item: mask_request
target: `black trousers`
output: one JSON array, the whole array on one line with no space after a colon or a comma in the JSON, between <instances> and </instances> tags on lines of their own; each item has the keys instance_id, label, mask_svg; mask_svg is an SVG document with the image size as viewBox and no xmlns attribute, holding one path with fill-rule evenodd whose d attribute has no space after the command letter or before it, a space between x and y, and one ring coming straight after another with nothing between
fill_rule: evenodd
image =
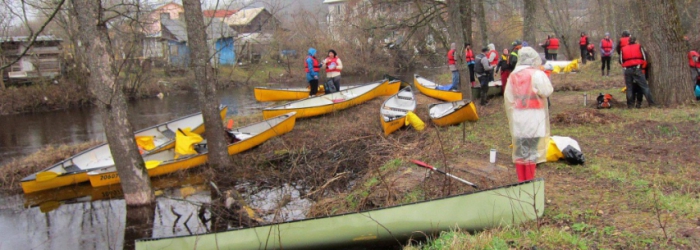
<instances>
[{"instance_id":1,"label":"black trousers","mask_svg":"<svg viewBox=\"0 0 700 250\"><path fill-rule=\"evenodd\" d=\"M610 70L611 56L601 56L602 65L601 70L605 70L607 66L607 68L608 72Z\"/></svg>"},{"instance_id":2,"label":"black trousers","mask_svg":"<svg viewBox=\"0 0 700 250\"><path fill-rule=\"evenodd\" d=\"M319 85L318 79L314 79L309 81L310 89L310 93L309 91L310 96L315 95L317 94Z\"/></svg>"},{"instance_id":3,"label":"black trousers","mask_svg":"<svg viewBox=\"0 0 700 250\"><path fill-rule=\"evenodd\" d=\"M480 83L480 103L481 105L485 105L487 100L487 95L489 88L490 77L492 77L492 72L487 71L485 75L478 77L478 79Z\"/></svg>"},{"instance_id":4,"label":"black trousers","mask_svg":"<svg viewBox=\"0 0 700 250\"><path fill-rule=\"evenodd\" d=\"M475 82L475 75L474 68L475 64L468 64L469 72L470 82Z\"/></svg>"},{"instance_id":5,"label":"black trousers","mask_svg":"<svg viewBox=\"0 0 700 250\"><path fill-rule=\"evenodd\" d=\"M556 61L557 59L557 53L550 53L552 52L549 53L550 59L548 60L551 60Z\"/></svg>"},{"instance_id":6,"label":"black trousers","mask_svg":"<svg viewBox=\"0 0 700 250\"><path fill-rule=\"evenodd\" d=\"M632 108L635 103L635 94L634 92L636 86L638 89L646 98L650 107L655 104L652 97L645 77L640 68L627 68L624 72L625 83L627 88L626 92L627 104L628 108ZM641 106L641 99L637 101L637 106Z\"/></svg>"},{"instance_id":7,"label":"black trousers","mask_svg":"<svg viewBox=\"0 0 700 250\"><path fill-rule=\"evenodd\" d=\"M587 50L586 46L580 45L580 53L582 58L582 62L584 65L587 61Z\"/></svg>"}]
</instances>

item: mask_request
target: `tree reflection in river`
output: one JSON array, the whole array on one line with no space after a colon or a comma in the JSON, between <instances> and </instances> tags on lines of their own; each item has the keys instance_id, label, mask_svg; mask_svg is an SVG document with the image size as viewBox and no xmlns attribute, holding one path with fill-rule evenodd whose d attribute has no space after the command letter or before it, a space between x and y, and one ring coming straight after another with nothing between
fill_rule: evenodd
<instances>
[{"instance_id":1,"label":"tree reflection in river","mask_svg":"<svg viewBox=\"0 0 700 250\"><path fill-rule=\"evenodd\" d=\"M150 238L152 232L155 215L155 203L150 205L134 207L130 206L126 208L126 223L124 237L124 245L123 249L128 250L135 249L135 239Z\"/></svg>"}]
</instances>

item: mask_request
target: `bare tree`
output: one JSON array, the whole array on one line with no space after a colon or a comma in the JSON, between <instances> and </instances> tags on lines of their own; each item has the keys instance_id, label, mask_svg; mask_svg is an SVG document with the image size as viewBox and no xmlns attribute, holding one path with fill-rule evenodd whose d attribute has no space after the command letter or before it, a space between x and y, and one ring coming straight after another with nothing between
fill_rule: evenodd
<instances>
[{"instance_id":1,"label":"bare tree","mask_svg":"<svg viewBox=\"0 0 700 250\"><path fill-rule=\"evenodd\" d=\"M659 104L670 106L681 104L694 99L692 91L693 85L687 70L671 70L675 69L684 69L688 67L685 61L687 50L683 37L685 33L679 17L676 1L670 0L644 1L634 0L635 4L639 10L636 17L640 26L641 35L638 40L645 48L650 67L649 72L649 82L655 101Z\"/></svg>"},{"instance_id":2,"label":"bare tree","mask_svg":"<svg viewBox=\"0 0 700 250\"><path fill-rule=\"evenodd\" d=\"M156 200L152 188L151 183L142 158L135 143L133 130L127 114L127 104L120 82L117 78L114 56L108 28L109 16L105 12L105 8L102 1L90 0L72 0L73 9L79 25L81 47L78 51L85 54L88 64L89 73L88 78L90 91L94 97L96 105L100 111L111 153L120 178L126 204L131 206L151 204Z\"/></svg>"},{"instance_id":3,"label":"bare tree","mask_svg":"<svg viewBox=\"0 0 700 250\"><path fill-rule=\"evenodd\" d=\"M209 62L209 57L210 53L208 49L207 42L206 28L204 21L200 0L184 0L183 5L188 37L188 46L190 49L191 67L195 75L196 94L202 111L205 126L207 129L207 146L209 149L209 164L215 167L226 167L231 165L231 159L228 154L227 142L223 125L219 112L218 105L216 99L216 86L212 78L213 74Z\"/></svg>"},{"instance_id":4,"label":"bare tree","mask_svg":"<svg viewBox=\"0 0 700 250\"><path fill-rule=\"evenodd\" d=\"M536 25L536 4L535 0L524 0L524 18L523 41L527 41L534 44L536 40L536 29L535 31Z\"/></svg>"},{"instance_id":5,"label":"bare tree","mask_svg":"<svg viewBox=\"0 0 700 250\"><path fill-rule=\"evenodd\" d=\"M484 1L477 1L476 5L476 11L479 28L481 35L482 45L485 46L489 43L488 32L487 21L485 16Z\"/></svg>"}]
</instances>

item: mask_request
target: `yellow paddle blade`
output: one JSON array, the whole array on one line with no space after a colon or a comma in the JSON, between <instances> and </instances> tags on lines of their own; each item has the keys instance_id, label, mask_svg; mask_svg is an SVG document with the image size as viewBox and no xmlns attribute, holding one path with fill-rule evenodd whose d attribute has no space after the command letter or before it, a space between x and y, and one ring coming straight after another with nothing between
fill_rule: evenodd
<instances>
[{"instance_id":1,"label":"yellow paddle blade","mask_svg":"<svg viewBox=\"0 0 700 250\"><path fill-rule=\"evenodd\" d=\"M197 192L197 191L194 187L188 186L189 187L184 187L180 189L180 193L183 198L185 198Z\"/></svg>"},{"instance_id":2,"label":"yellow paddle blade","mask_svg":"<svg viewBox=\"0 0 700 250\"><path fill-rule=\"evenodd\" d=\"M145 163L146 169L152 169L157 167L163 162L159 161L155 161L155 160L153 161L146 161Z\"/></svg>"},{"instance_id":3,"label":"yellow paddle blade","mask_svg":"<svg viewBox=\"0 0 700 250\"><path fill-rule=\"evenodd\" d=\"M36 177L36 181L41 182L50 180L55 178L60 174L50 171L44 171L46 172L41 172L37 173Z\"/></svg>"},{"instance_id":4,"label":"yellow paddle blade","mask_svg":"<svg viewBox=\"0 0 700 250\"><path fill-rule=\"evenodd\" d=\"M163 193L163 191L161 190L156 190L155 192L154 190L154 195L157 196L161 196Z\"/></svg>"},{"instance_id":5,"label":"yellow paddle blade","mask_svg":"<svg viewBox=\"0 0 700 250\"><path fill-rule=\"evenodd\" d=\"M40 210L42 213L46 213L56 209L59 207L60 207L61 203L57 201L49 201L47 202L41 203L39 206Z\"/></svg>"}]
</instances>

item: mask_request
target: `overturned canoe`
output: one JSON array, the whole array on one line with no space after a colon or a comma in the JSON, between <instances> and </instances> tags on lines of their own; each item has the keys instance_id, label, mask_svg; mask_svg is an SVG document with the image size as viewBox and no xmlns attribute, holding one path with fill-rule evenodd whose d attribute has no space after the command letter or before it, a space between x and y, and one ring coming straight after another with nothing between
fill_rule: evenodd
<instances>
[{"instance_id":1,"label":"overturned canoe","mask_svg":"<svg viewBox=\"0 0 700 250\"><path fill-rule=\"evenodd\" d=\"M399 129L405 125L406 116L408 112L413 112L416 107L416 101L411 87L410 86L401 90L395 95L386 100L382 105L380 109L380 120L385 135L388 135Z\"/></svg>"},{"instance_id":2,"label":"overturned canoe","mask_svg":"<svg viewBox=\"0 0 700 250\"><path fill-rule=\"evenodd\" d=\"M418 91L422 93L427 96L431 97L445 101L457 101L463 99L461 92L454 90L440 90L435 88L440 85L416 74L414 76L414 84Z\"/></svg>"},{"instance_id":3,"label":"overturned canoe","mask_svg":"<svg viewBox=\"0 0 700 250\"><path fill-rule=\"evenodd\" d=\"M446 126L453 125L461 123L465 121L477 121L479 118L474 103L467 99L463 100L429 105L429 114L431 121L435 124L439 126Z\"/></svg>"},{"instance_id":4,"label":"overturned canoe","mask_svg":"<svg viewBox=\"0 0 700 250\"><path fill-rule=\"evenodd\" d=\"M295 124L296 115L293 111L292 112L244 127L232 129L229 133L233 134L240 140L228 145L228 153L231 155L239 153L259 145L268 140L276 136L282 135L292 130ZM146 162L148 174L152 177L187 169L205 164L208 160L208 152L205 145L195 154L176 157L175 148L144 156L144 162ZM107 167L88 172L87 175L92 186L97 187L120 183L120 179L114 166ZM155 166L149 167L149 162L153 162Z\"/></svg>"},{"instance_id":5,"label":"overturned canoe","mask_svg":"<svg viewBox=\"0 0 700 250\"><path fill-rule=\"evenodd\" d=\"M365 102L380 96L389 96L395 94L398 90L400 85L400 81L393 81L384 80L343 90L330 94L312 97L305 99L291 102L281 105L263 109L263 117L266 119L290 112L297 112L297 118L311 117L331 113L338 110L342 110Z\"/></svg>"},{"instance_id":6,"label":"overturned canoe","mask_svg":"<svg viewBox=\"0 0 700 250\"><path fill-rule=\"evenodd\" d=\"M290 101L303 99L309 97L309 88L277 88L259 87L255 87L254 90L255 99L259 102L284 101ZM357 87L358 86L341 86L340 90ZM319 94L324 92L323 86L319 86Z\"/></svg>"},{"instance_id":7,"label":"overturned canoe","mask_svg":"<svg viewBox=\"0 0 700 250\"><path fill-rule=\"evenodd\" d=\"M545 208L545 191L543 178L505 186L432 200L360 212L287 222L242 229L237 229L215 233L185 236L136 240L136 249L273 249L332 249L341 247L362 246L392 245L405 244L407 239L421 239L428 235L436 235L440 232L458 229L469 231L476 231L490 228L513 225L532 220L542 216Z\"/></svg>"},{"instance_id":8,"label":"overturned canoe","mask_svg":"<svg viewBox=\"0 0 700 250\"><path fill-rule=\"evenodd\" d=\"M71 157L53 165L43 170L28 176L22 179L21 184L24 193L30 193L79 183L88 181L87 172L98 169L108 167L114 165L114 163L109 146L106 142L81 152ZM147 155L168 150L173 148L175 143L175 131L181 128L191 128L194 133L203 133L205 130L201 113L197 113L137 131L134 135L138 138L152 138L152 144L150 150L144 150L143 155ZM223 120L227 111L226 107L222 106L220 111Z\"/></svg>"}]
</instances>

